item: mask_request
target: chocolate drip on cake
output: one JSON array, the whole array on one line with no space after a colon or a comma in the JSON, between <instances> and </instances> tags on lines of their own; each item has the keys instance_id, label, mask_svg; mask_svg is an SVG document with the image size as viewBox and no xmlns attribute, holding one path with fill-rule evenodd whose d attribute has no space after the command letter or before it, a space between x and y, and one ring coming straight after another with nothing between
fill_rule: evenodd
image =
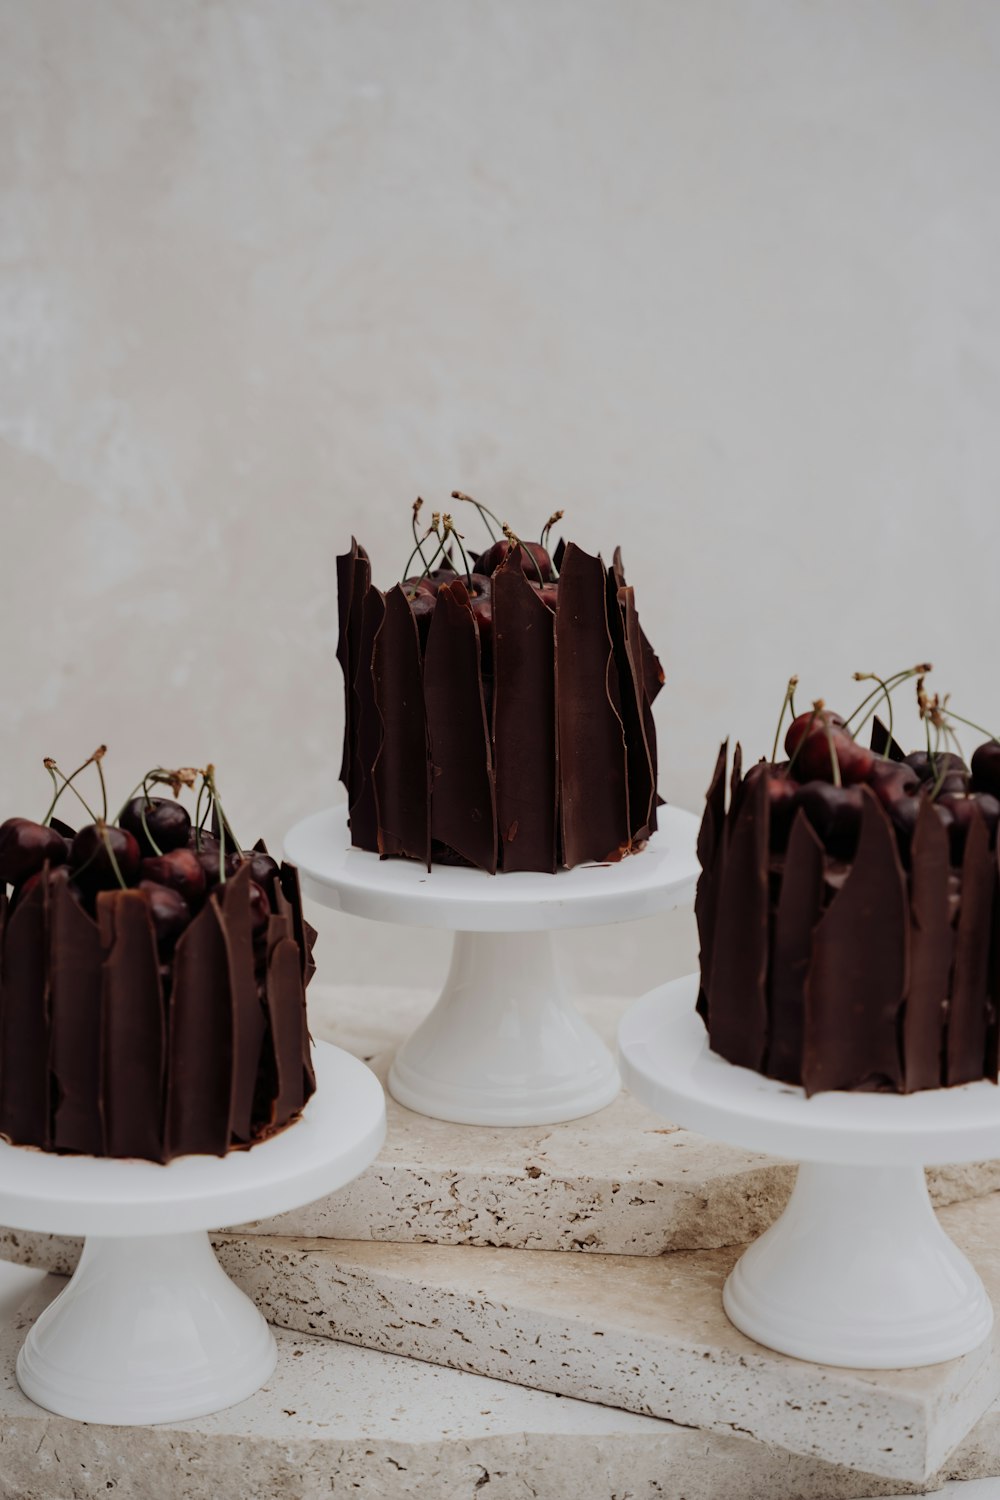
<instances>
[{"instance_id":1,"label":"chocolate drip on cake","mask_svg":"<svg viewBox=\"0 0 1000 1500\"><path fill-rule=\"evenodd\" d=\"M906 1092L938 1087L946 1081L944 1063L944 1040L954 939L949 907L949 844L947 831L929 803L924 803L919 813L911 845L910 872L910 928L909 985L903 1023L903 1059Z\"/></svg>"},{"instance_id":2,"label":"chocolate drip on cake","mask_svg":"<svg viewBox=\"0 0 1000 1500\"><path fill-rule=\"evenodd\" d=\"M51 1145L56 1150L73 1150L96 1155L103 1151L103 1127L101 1105L102 1030L102 949L99 928L70 892L67 881L55 879L50 885L51 936L49 1066L53 1084L53 1119Z\"/></svg>"},{"instance_id":3,"label":"chocolate drip on cake","mask_svg":"<svg viewBox=\"0 0 1000 1500\"><path fill-rule=\"evenodd\" d=\"M556 616L556 690L559 755L559 793L563 854L566 864L619 860L630 847L626 743L608 617L605 572L599 558L592 557L570 542L563 559Z\"/></svg>"},{"instance_id":4,"label":"chocolate drip on cake","mask_svg":"<svg viewBox=\"0 0 1000 1500\"><path fill-rule=\"evenodd\" d=\"M424 689L432 768L431 791L431 826L434 842L460 859L494 874L497 867L497 829L492 760L481 676L479 634L465 586L458 580L439 589L424 661Z\"/></svg>"},{"instance_id":5,"label":"chocolate drip on cake","mask_svg":"<svg viewBox=\"0 0 1000 1500\"><path fill-rule=\"evenodd\" d=\"M947 1084L954 1085L981 1078L984 1072L987 1038L990 948L993 929L996 886L995 863L990 851L986 825L978 810L974 810L967 833L961 869L961 896L957 920L954 965L947 1031Z\"/></svg>"},{"instance_id":6,"label":"chocolate drip on cake","mask_svg":"<svg viewBox=\"0 0 1000 1500\"><path fill-rule=\"evenodd\" d=\"M527 580L516 556L510 554L493 576L494 679L493 736L500 860L503 870L556 871L557 781L554 649L554 616Z\"/></svg>"},{"instance_id":7,"label":"chocolate drip on cake","mask_svg":"<svg viewBox=\"0 0 1000 1500\"><path fill-rule=\"evenodd\" d=\"M385 616L375 641L372 671L376 706L382 725L381 747L373 769L378 825L378 848L383 858L399 856L418 860L431 868L430 796L430 764L417 623L403 589L398 584L385 595Z\"/></svg>"},{"instance_id":8,"label":"chocolate drip on cake","mask_svg":"<svg viewBox=\"0 0 1000 1500\"><path fill-rule=\"evenodd\" d=\"M102 969L102 1103L105 1154L118 1157L141 1157L159 1161L166 1160L163 1125L165 1042L164 1014L156 941L148 904L139 891L102 892L97 899L97 918L104 959Z\"/></svg>"},{"instance_id":9,"label":"chocolate drip on cake","mask_svg":"<svg viewBox=\"0 0 1000 1500\"><path fill-rule=\"evenodd\" d=\"M789 838L775 915L770 966L769 1003L769 1036L765 1071L769 1076L791 1083L798 1083L802 1076L806 980L809 968L814 930L821 916L824 891L824 848L801 809L796 813Z\"/></svg>"},{"instance_id":10,"label":"chocolate drip on cake","mask_svg":"<svg viewBox=\"0 0 1000 1500\"><path fill-rule=\"evenodd\" d=\"M769 810L766 786L760 777L748 789L734 818L727 824L723 862L714 922L714 946L708 990L708 1024L712 1048L737 1065L760 1069L766 1053L768 1014L766 985L767 979L769 890L768 877L768 832ZM738 746L734 767L735 778L741 758Z\"/></svg>"}]
</instances>

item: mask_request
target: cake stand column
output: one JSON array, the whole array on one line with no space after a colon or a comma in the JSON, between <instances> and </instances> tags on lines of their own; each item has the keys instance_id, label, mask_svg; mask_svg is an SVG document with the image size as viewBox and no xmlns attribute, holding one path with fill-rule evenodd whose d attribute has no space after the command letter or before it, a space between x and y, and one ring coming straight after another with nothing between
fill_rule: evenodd
<instances>
[{"instance_id":1,"label":"cake stand column","mask_svg":"<svg viewBox=\"0 0 1000 1500\"><path fill-rule=\"evenodd\" d=\"M221 1269L204 1230L180 1234L115 1238L87 1237L78 1267L65 1289L34 1323L17 1358L17 1377L24 1394L46 1409L78 1420L129 1425L180 1420L219 1410L249 1397L272 1374L276 1359L275 1341L262 1315Z\"/></svg>"},{"instance_id":2,"label":"cake stand column","mask_svg":"<svg viewBox=\"0 0 1000 1500\"><path fill-rule=\"evenodd\" d=\"M422 1114L457 1123L506 1126L547 1124L587 1115L608 1105L620 1089L618 1073L612 1054L568 999L557 969L552 934L547 931L474 932L457 931L448 978L432 1012L399 1049L389 1073L388 1089L401 1104Z\"/></svg>"},{"instance_id":3,"label":"cake stand column","mask_svg":"<svg viewBox=\"0 0 1000 1500\"><path fill-rule=\"evenodd\" d=\"M940 1226L932 1208L922 1166L852 1166L807 1162L800 1165L793 1195L777 1223L745 1251L724 1286L724 1307L733 1324L758 1342L783 1353L831 1365L867 1368L902 1368L935 1363L967 1353L981 1344L992 1328L993 1310L978 1274Z\"/></svg>"}]
</instances>

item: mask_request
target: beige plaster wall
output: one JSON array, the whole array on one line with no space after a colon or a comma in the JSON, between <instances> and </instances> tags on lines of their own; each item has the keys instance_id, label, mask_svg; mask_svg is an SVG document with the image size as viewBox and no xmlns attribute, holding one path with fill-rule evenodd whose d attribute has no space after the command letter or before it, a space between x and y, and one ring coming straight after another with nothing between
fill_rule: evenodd
<instances>
[{"instance_id":1,"label":"beige plaster wall","mask_svg":"<svg viewBox=\"0 0 1000 1500\"><path fill-rule=\"evenodd\" d=\"M0 773L4 812L41 810L47 784L37 762L49 752L71 761L105 738L120 789L152 761L216 760L238 825L278 840L291 819L335 798L341 724L332 560L354 529L374 553L378 580L391 582L407 551L408 506L417 491L439 504L453 485L479 492L528 534L559 504L571 534L592 549L620 544L670 681L657 709L668 797L696 805L723 732L764 749L789 670L836 704L852 701L849 672L931 656L962 711L1000 725L1000 677L994 668L1000 477L1000 10L992 0L623 0L513 0L496 4L400 0L3 0L0 4ZM692 960L688 920L565 940L581 978L638 988ZM353 924L330 924L325 977L370 971L383 981L442 968L440 940L395 941Z\"/></svg>"}]
</instances>

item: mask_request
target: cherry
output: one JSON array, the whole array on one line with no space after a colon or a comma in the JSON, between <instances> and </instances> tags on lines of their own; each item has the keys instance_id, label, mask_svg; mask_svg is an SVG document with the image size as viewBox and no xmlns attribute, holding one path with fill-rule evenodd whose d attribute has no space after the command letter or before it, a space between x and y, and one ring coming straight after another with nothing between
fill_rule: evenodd
<instances>
[{"instance_id":1,"label":"cherry","mask_svg":"<svg viewBox=\"0 0 1000 1500\"><path fill-rule=\"evenodd\" d=\"M794 806L802 809L829 853L837 858L848 859L852 858L856 848L863 810L863 793L860 786L845 786L837 787L827 780L811 780L798 788Z\"/></svg>"},{"instance_id":2,"label":"cherry","mask_svg":"<svg viewBox=\"0 0 1000 1500\"><path fill-rule=\"evenodd\" d=\"M1000 741L989 741L977 747L972 756L971 763L972 785L975 790L988 792L994 795L1000 796Z\"/></svg>"},{"instance_id":3,"label":"cherry","mask_svg":"<svg viewBox=\"0 0 1000 1500\"><path fill-rule=\"evenodd\" d=\"M420 645L422 650L426 647L431 622L436 602L435 597L424 592L420 592L409 600L411 610L416 620Z\"/></svg>"},{"instance_id":4,"label":"cherry","mask_svg":"<svg viewBox=\"0 0 1000 1500\"><path fill-rule=\"evenodd\" d=\"M175 848L159 856L149 856L142 861L141 872L143 880L155 882L175 890L191 906L198 906L204 897L207 887L207 875L195 851L188 848Z\"/></svg>"},{"instance_id":5,"label":"cherry","mask_svg":"<svg viewBox=\"0 0 1000 1500\"><path fill-rule=\"evenodd\" d=\"M158 944L161 948L170 949L191 921L191 913L187 904L177 890L152 880L142 879L138 888L148 903Z\"/></svg>"},{"instance_id":6,"label":"cherry","mask_svg":"<svg viewBox=\"0 0 1000 1500\"><path fill-rule=\"evenodd\" d=\"M822 719L834 728L843 727L844 719L834 711L825 709L810 710L797 715L791 722L786 732L784 744L789 757L794 755L802 739L809 733L816 731L822 733L825 741Z\"/></svg>"},{"instance_id":7,"label":"cherry","mask_svg":"<svg viewBox=\"0 0 1000 1500\"><path fill-rule=\"evenodd\" d=\"M155 853L151 840L164 852L187 845L191 827L190 816L182 803L166 798L150 798L138 797L129 802L119 817L119 825L131 833L137 841L143 854L150 855ZM148 837L143 826L143 812L149 832Z\"/></svg>"},{"instance_id":8,"label":"cherry","mask_svg":"<svg viewBox=\"0 0 1000 1500\"><path fill-rule=\"evenodd\" d=\"M541 599L550 609L554 614L558 603L558 581L554 580L540 585L536 578L533 582L533 586Z\"/></svg>"},{"instance_id":9,"label":"cherry","mask_svg":"<svg viewBox=\"0 0 1000 1500\"><path fill-rule=\"evenodd\" d=\"M405 593L412 598L414 595L425 594L435 597L441 582L431 576L414 576L403 580L401 585Z\"/></svg>"},{"instance_id":10,"label":"cherry","mask_svg":"<svg viewBox=\"0 0 1000 1500\"><path fill-rule=\"evenodd\" d=\"M1000 821L1000 801L990 793L941 794L935 801L935 807L947 809L953 815L949 830L951 860L954 865L961 864L968 833L976 808L985 821L991 847L995 842L997 826Z\"/></svg>"},{"instance_id":11,"label":"cherry","mask_svg":"<svg viewBox=\"0 0 1000 1500\"><path fill-rule=\"evenodd\" d=\"M916 797L922 784L915 770L906 763L878 758L875 762L868 778L868 783L886 810L890 811L893 806L904 800Z\"/></svg>"},{"instance_id":12,"label":"cherry","mask_svg":"<svg viewBox=\"0 0 1000 1500\"><path fill-rule=\"evenodd\" d=\"M913 751L905 757L905 762L915 771L922 781L933 781L943 773L946 775L954 773L963 774L968 779L968 769L960 756L950 752L940 752L933 756L926 750Z\"/></svg>"},{"instance_id":13,"label":"cherry","mask_svg":"<svg viewBox=\"0 0 1000 1500\"><path fill-rule=\"evenodd\" d=\"M138 842L128 829L111 825L90 824L82 828L76 835L71 846L70 861L74 877L79 883L85 895L92 895L98 891L118 886L119 882L111 854L126 885L134 885L139 877L142 856Z\"/></svg>"},{"instance_id":14,"label":"cherry","mask_svg":"<svg viewBox=\"0 0 1000 1500\"><path fill-rule=\"evenodd\" d=\"M211 890L220 883L220 850L218 841L212 836L202 833L202 848L194 853L205 875L207 888ZM242 862L242 856L235 851L226 851L225 858L225 871L227 879L235 874Z\"/></svg>"},{"instance_id":15,"label":"cherry","mask_svg":"<svg viewBox=\"0 0 1000 1500\"><path fill-rule=\"evenodd\" d=\"M255 934L265 930L271 915L271 905L266 891L252 878L249 884L249 897L252 927Z\"/></svg>"},{"instance_id":16,"label":"cherry","mask_svg":"<svg viewBox=\"0 0 1000 1500\"><path fill-rule=\"evenodd\" d=\"M273 896L275 881L279 878L280 872L279 866L272 856L261 850L253 850L250 855L251 880L264 890L270 900Z\"/></svg>"},{"instance_id":17,"label":"cherry","mask_svg":"<svg viewBox=\"0 0 1000 1500\"><path fill-rule=\"evenodd\" d=\"M0 886L6 883L15 884L40 871L47 860L53 866L65 863L69 855L67 840L55 829L25 818L11 817L0 826Z\"/></svg>"},{"instance_id":18,"label":"cherry","mask_svg":"<svg viewBox=\"0 0 1000 1500\"><path fill-rule=\"evenodd\" d=\"M63 864L49 869L48 879L50 888L56 884L65 884L71 895L79 903L83 902L79 888L71 879L71 873L67 864ZM27 897L38 885L43 877L44 871L38 871L26 879L14 894L14 904Z\"/></svg>"},{"instance_id":19,"label":"cherry","mask_svg":"<svg viewBox=\"0 0 1000 1500\"><path fill-rule=\"evenodd\" d=\"M553 576L552 563L548 552L540 543L522 542L520 546L520 565L527 578L543 583L551 581ZM501 564L510 550L512 544L504 538L492 543L476 560L476 572L491 576Z\"/></svg>"},{"instance_id":20,"label":"cherry","mask_svg":"<svg viewBox=\"0 0 1000 1500\"><path fill-rule=\"evenodd\" d=\"M800 714L790 725L785 737L785 747L790 756L795 755L794 771L801 781L833 780L832 756L836 757L842 783L846 785L861 783L868 779L876 758L873 752L853 739L840 716L826 709Z\"/></svg>"},{"instance_id":21,"label":"cherry","mask_svg":"<svg viewBox=\"0 0 1000 1500\"><path fill-rule=\"evenodd\" d=\"M781 852L786 849L797 804L799 785L788 773L788 762L778 763L760 761L749 769L745 780L749 786L763 775L767 781L769 804L769 837L770 847L773 852Z\"/></svg>"}]
</instances>

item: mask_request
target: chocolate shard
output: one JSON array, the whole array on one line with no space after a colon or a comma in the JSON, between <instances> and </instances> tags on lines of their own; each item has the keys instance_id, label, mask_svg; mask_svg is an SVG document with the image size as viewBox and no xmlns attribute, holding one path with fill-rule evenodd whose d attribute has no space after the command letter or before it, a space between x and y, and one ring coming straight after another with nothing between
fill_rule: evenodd
<instances>
[{"instance_id":1,"label":"chocolate shard","mask_svg":"<svg viewBox=\"0 0 1000 1500\"><path fill-rule=\"evenodd\" d=\"M878 756L886 756L897 763L905 760L905 752L894 739L887 728L876 714L872 720L871 739L871 748Z\"/></svg>"},{"instance_id":2,"label":"chocolate shard","mask_svg":"<svg viewBox=\"0 0 1000 1500\"><path fill-rule=\"evenodd\" d=\"M432 767L431 798L431 837L477 868L495 873L497 865L497 829L493 771L480 668L479 633L464 584L459 579L439 589L424 661L424 691Z\"/></svg>"},{"instance_id":3,"label":"chocolate shard","mask_svg":"<svg viewBox=\"0 0 1000 1500\"><path fill-rule=\"evenodd\" d=\"M385 595L385 615L374 644L373 673L375 703L382 725L381 747L373 771L377 816L378 849L383 858L401 857L419 860L431 869L430 766L418 630L411 606L399 584Z\"/></svg>"},{"instance_id":4,"label":"chocolate shard","mask_svg":"<svg viewBox=\"0 0 1000 1500\"><path fill-rule=\"evenodd\" d=\"M283 911L289 916L291 924L291 934L300 949L300 965L304 981L311 959L311 944L307 935L307 925L304 919L300 884L297 866L282 861L279 870L279 878L275 885L276 892L279 888L285 905L275 901L279 911Z\"/></svg>"},{"instance_id":5,"label":"chocolate shard","mask_svg":"<svg viewBox=\"0 0 1000 1500\"><path fill-rule=\"evenodd\" d=\"M369 585L362 603L359 650L353 689L352 706L355 744L352 779L353 792L349 812L352 844L370 851L378 851L378 823L375 787L372 772L381 747L382 721L377 707L373 675L373 657L375 642L385 611L384 598L377 588Z\"/></svg>"},{"instance_id":6,"label":"chocolate shard","mask_svg":"<svg viewBox=\"0 0 1000 1500\"><path fill-rule=\"evenodd\" d=\"M566 549L566 544L563 538L559 537L555 550L551 555L557 572L561 572L563 560Z\"/></svg>"},{"instance_id":7,"label":"chocolate shard","mask_svg":"<svg viewBox=\"0 0 1000 1500\"><path fill-rule=\"evenodd\" d=\"M358 676L363 664L363 654L370 641L366 642L364 621L367 598L371 588L371 567L364 550L359 547L352 574L352 588L347 621L347 658L348 678L347 709L348 803L351 810L362 800L370 768L363 763L364 747L359 743L362 726L362 708L358 695ZM352 815L349 819L352 845L375 850L374 829L363 817L355 819ZM370 843L363 842L369 834L373 837Z\"/></svg>"},{"instance_id":8,"label":"chocolate shard","mask_svg":"<svg viewBox=\"0 0 1000 1500\"><path fill-rule=\"evenodd\" d=\"M903 1059L906 1092L940 1087L944 1081L944 1044L954 940L949 903L949 842L947 830L928 799L922 801L911 845L910 876L910 931L909 984L903 1020Z\"/></svg>"},{"instance_id":9,"label":"chocolate shard","mask_svg":"<svg viewBox=\"0 0 1000 1500\"><path fill-rule=\"evenodd\" d=\"M984 1068L984 1075L996 1084L1000 1075L1000 899L994 906L993 938L991 950L990 991L988 1006L988 1021ZM1000 841L998 841L994 853L994 866L998 876L998 889L1000 889Z\"/></svg>"},{"instance_id":10,"label":"chocolate shard","mask_svg":"<svg viewBox=\"0 0 1000 1500\"><path fill-rule=\"evenodd\" d=\"M97 898L97 918L104 957L102 968L102 1097L105 1155L164 1161L163 1117L165 1044L163 1007L156 940L148 903L138 890L102 891Z\"/></svg>"},{"instance_id":11,"label":"chocolate shard","mask_svg":"<svg viewBox=\"0 0 1000 1500\"><path fill-rule=\"evenodd\" d=\"M14 1142L50 1146L50 1079L48 1063L49 1015L49 885L47 864L38 883L8 911L4 932L2 984L0 991L0 1048L4 1061L0 1092L0 1132Z\"/></svg>"},{"instance_id":12,"label":"chocolate shard","mask_svg":"<svg viewBox=\"0 0 1000 1500\"><path fill-rule=\"evenodd\" d=\"M623 703L630 711L633 698L637 712L635 725L628 730L629 807L633 844L641 844L657 827L657 753L655 727L650 702L642 676L641 631L632 587L625 585L620 592L619 599L623 614L626 655L629 672L630 691L623 690Z\"/></svg>"},{"instance_id":13,"label":"chocolate shard","mask_svg":"<svg viewBox=\"0 0 1000 1500\"><path fill-rule=\"evenodd\" d=\"M341 769L338 775L346 790L350 793L350 748L351 692L352 679L350 664L349 635L350 610L354 584L354 572L360 552L356 539L352 537L350 551L336 558L339 627L338 642L336 655L342 669L344 684L345 718Z\"/></svg>"},{"instance_id":14,"label":"chocolate shard","mask_svg":"<svg viewBox=\"0 0 1000 1500\"><path fill-rule=\"evenodd\" d=\"M605 571L602 562L571 543L566 547L561 570L556 618L556 688L560 815L564 863L571 867L587 861L605 862L620 859L630 848L626 745L623 723L615 702L617 688L612 639L609 630Z\"/></svg>"},{"instance_id":15,"label":"chocolate shard","mask_svg":"<svg viewBox=\"0 0 1000 1500\"><path fill-rule=\"evenodd\" d=\"M510 552L493 576L494 692L493 707L493 745L500 858L504 870L556 871L557 786L554 653L554 616L525 577L516 552Z\"/></svg>"},{"instance_id":16,"label":"chocolate shard","mask_svg":"<svg viewBox=\"0 0 1000 1500\"><path fill-rule=\"evenodd\" d=\"M249 893L250 867L245 863L231 878L217 888L216 897L228 971L228 984L232 1007L232 1048L233 1068L228 1135L234 1142L247 1143L252 1139L253 1109L257 1074L267 1021L259 995L256 977Z\"/></svg>"},{"instance_id":17,"label":"chocolate shard","mask_svg":"<svg viewBox=\"0 0 1000 1500\"><path fill-rule=\"evenodd\" d=\"M774 923L769 982L769 1037L765 1070L768 1076L793 1084L801 1084L805 1009L805 985L809 967L813 932L822 914L824 886L824 848L802 809L795 816L787 848Z\"/></svg>"},{"instance_id":18,"label":"chocolate shard","mask_svg":"<svg viewBox=\"0 0 1000 1500\"><path fill-rule=\"evenodd\" d=\"M721 848L725 814L725 782L728 758L728 739L721 746L708 791L697 842L697 853L701 869L695 895L695 914L699 937L701 978L696 1009L708 1026L708 994L714 938L714 923L721 872L718 857Z\"/></svg>"},{"instance_id":19,"label":"chocolate shard","mask_svg":"<svg viewBox=\"0 0 1000 1500\"><path fill-rule=\"evenodd\" d=\"M294 941L282 938L277 941L268 954L266 996L277 1083L273 1112L274 1128L280 1128L300 1112L314 1087L314 1079L309 1079L303 1066L303 1037L306 1027L305 993L302 984L299 958Z\"/></svg>"},{"instance_id":20,"label":"chocolate shard","mask_svg":"<svg viewBox=\"0 0 1000 1500\"><path fill-rule=\"evenodd\" d=\"M769 801L766 779L760 775L748 783L737 814L730 809L714 922L713 951L708 990L708 1023L711 1048L732 1063L759 1070L763 1064L767 1043L768 1012L767 995L769 901Z\"/></svg>"},{"instance_id":21,"label":"chocolate shard","mask_svg":"<svg viewBox=\"0 0 1000 1500\"><path fill-rule=\"evenodd\" d=\"M990 952L996 895L995 865L989 849L989 835L982 815L975 808L967 833L961 873L961 894L956 933L954 963L946 1040L947 1082L949 1086L977 1080L983 1077L987 1042Z\"/></svg>"},{"instance_id":22,"label":"chocolate shard","mask_svg":"<svg viewBox=\"0 0 1000 1500\"><path fill-rule=\"evenodd\" d=\"M99 926L81 907L62 879L51 884L50 1003L49 1069L51 1076L53 1115L51 1141L54 1150L99 1155L104 1150L101 1101L102 1033L102 950Z\"/></svg>"},{"instance_id":23,"label":"chocolate shard","mask_svg":"<svg viewBox=\"0 0 1000 1500\"><path fill-rule=\"evenodd\" d=\"M832 1089L902 1088L903 1074L900 1041L900 1014L907 988L909 906L893 828L871 790L863 786L863 808L859 842L852 867L814 931L812 958L806 983L806 1006L802 1080L807 1094Z\"/></svg>"},{"instance_id":24,"label":"chocolate shard","mask_svg":"<svg viewBox=\"0 0 1000 1500\"><path fill-rule=\"evenodd\" d=\"M639 625L636 633L638 637L636 656L647 700L651 705L665 682L664 671L651 644ZM612 571L618 589L626 587L626 582L622 555L620 546L616 546L613 556Z\"/></svg>"},{"instance_id":25,"label":"chocolate shard","mask_svg":"<svg viewBox=\"0 0 1000 1500\"><path fill-rule=\"evenodd\" d=\"M174 961L174 978L170 1007L168 1084L167 1091L167 1142L170 1156L197 1153L221 1155L228 1149L234 1066L234 1019L228 955L218 898L213 894L177 942Z\"/></svg>"}]
</instances>

